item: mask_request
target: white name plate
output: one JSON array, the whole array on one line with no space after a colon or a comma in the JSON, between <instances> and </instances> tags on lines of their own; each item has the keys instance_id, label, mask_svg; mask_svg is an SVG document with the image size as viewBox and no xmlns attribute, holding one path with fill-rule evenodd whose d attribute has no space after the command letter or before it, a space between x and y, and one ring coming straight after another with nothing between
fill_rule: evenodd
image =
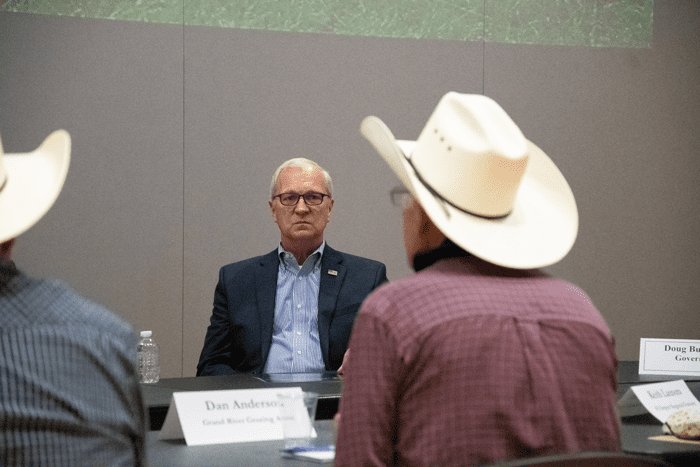
<instances>
[{"instance_id":1,"label":"white name plate","mask_svg":"<svg viewBox=\"0 0 700 467\"><path fill-rule=\"evenodd\" d=\"M700 376L700 340L670 339L658 339L642 338L640 342L639 374L670 375Z\"/></svg>"},{"instance_id":2,"label":"white name plate","mask_svg":"<svg viewBox=\"0 0 700 467\"><path fill-rule=\"evenodd\" d=\"M167 415L159 435L159 439L185 439L187 445L201 445L284 439L283 425L280 415L280 405L277 394L301 394L301 387L288 387L247 390L232 390L177 392L173 394ZM298 418L295 422L306 426L311 422L302 402L302 408L298 413L307 415Z\"/></svg>"},{"instance_id":3,"label":"white name plate","mask_svg":"<svg viewBox=\"0 0 700 467\"><path fill-rule=\"evenodd\" d=\"M672 381L632 386L618 402L617 406L621 416L639 415L648 412L663 423L673 413L681 409L700 408L700 402L696 399L683 380Z\"/></svg>"}]
</instances>

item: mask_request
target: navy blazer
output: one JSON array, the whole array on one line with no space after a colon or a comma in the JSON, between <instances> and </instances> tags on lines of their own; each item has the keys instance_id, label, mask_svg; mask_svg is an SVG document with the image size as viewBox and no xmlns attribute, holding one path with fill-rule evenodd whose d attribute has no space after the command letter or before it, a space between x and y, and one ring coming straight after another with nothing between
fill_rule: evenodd
<instances>
[{"instance_id":1,"label":"navy blazer","mask_svg":"<svg viewBox=\"0 0 700 467\"><path fill-rule=\"evenodd\" d=\"M276 249L269 254L226 265L220 269L219 280L215 292L213 312L197 368L197 376L214 375L226 375L244 372L251 373L263 373L272 341L275 304L279 259ZM380 262L336 251L326 244L322 257L318 306L318 328L321 349L326 370L337 370L341 364L347 347L357 311L367 295L387 280L385 265Z\"/></svg>"}]
</instances>

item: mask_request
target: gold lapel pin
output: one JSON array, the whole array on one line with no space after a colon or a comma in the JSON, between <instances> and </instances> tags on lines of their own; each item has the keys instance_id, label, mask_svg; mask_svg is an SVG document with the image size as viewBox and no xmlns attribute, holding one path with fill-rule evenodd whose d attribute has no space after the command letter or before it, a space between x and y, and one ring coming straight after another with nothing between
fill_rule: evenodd
<instances>
[{"instance_id":1,"label":"gold lapel pin","mask_svg":"<svg viewBox=\"0 0 700 467\"><path fill-rule=\"evenodd\" d=\"M333 276L337 276L338 275L338 271L334 270L328 270L328 274Z\"/></svg>"}]
</instances>

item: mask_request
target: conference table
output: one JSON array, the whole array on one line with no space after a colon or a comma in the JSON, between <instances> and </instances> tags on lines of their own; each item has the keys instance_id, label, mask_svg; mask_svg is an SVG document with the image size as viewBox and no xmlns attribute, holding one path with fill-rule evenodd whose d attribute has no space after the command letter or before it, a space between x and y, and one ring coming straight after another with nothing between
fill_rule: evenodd
<instances>
[{"instance_id":1,"label":"conference table","mask_svg":"<svg viewBox=\"0 0 700 467\"><path fill-rule=\"evenodd\" d=\"M157 383L141 384L144 401L150 415L150 430L160 430L165 418L174 392L227 390L236 389L260 389L284 387L301 387L304 392L313 392L319 394L316 416L316 420L323 420L332 419L338 409L338 405L342 391L342 381L335 371L321 373L287 374L265 374L261 375L243 374L228 376L218 376L171 378L162 379Z\"/></svg>"},{"instance_id":2,"label":"conference table","mask_svg":"<svg viewBox=\"0 0 700 467\"><path fill-rule=\"evenodd\" d=\"M237 466L254 467L278 467L290 466L294 467L317 466L322 465L316 462L284 458L281 452L284 444L282 440L194 446L187 446L184 440L172 441L162 441L157 439L158 431L149 431L147 441L148 467L190 467L194 466L211 467L233 467ZM313 423L318 435L313 444L321 445L334 444L335 440L335 431L332 420L317 421Z\"/></svg>"},{"instance_id":3,"label":"conference table","mask_svg":"<svg viewBox=\"0 0 700 467\"><path fill-rule=\"evenodd\" d=\"M141 384L144 400L149 412L150 420L150 429L147 440L148 466L178 467L193 466L211 467L226 466L274 467L279 466L319 466L316 462L283 458L281 451L283 444L282 440L197 446L187 446L184 440L170 441L158 440L158 433L165 419L174 392L243 389L260 389L284 387L301 387L303 391L319 393L316 417L314 424L317 434L313 444L324 445L335 444L335 427L332 419L337 411L342 391L342 381L335 371L309 374L292 374L264 375L241 374L230 376L218 376L175 378L165 378L154 384Z\"/></svg>"},{"instance_id":4,"label":"conference table","mask_svg":"<svg viewBox=\"0 0 700 467\"><path fill-rule=\"evenodd\" d=\"M672 437L666 437L669 441L654 439L663 436L662 425L657 419L650 414L628 417L623 417L621 427L622 447L625 452L632 454L648 455L661 458L676 467L696 467L700 465L700 441L688 441L678 440ZM638 371L639 365L638 361L620 361L618 367L617 377L618 381L617 399L619 400L632 386L676 380L684 380L695 397L700 400L700 376L660 375L640 375Z\"/></svg>"},{"instance_id":5,"label":"conference table","mask_svg":"<svg viewBox=\"0 0 700 467\"><path fill-rule=\"evenodd\" d=\"M342 379L334 372L306 374L210 376L206 377L166 378L152 384L142 384L144 399L150 418L150 430L148 434L148 450L149 466L233 466L238 465L255 466L319 466L314 462L283 458L280 451L284 444L281 440L250 443L235 443L200 446L187 446L184 440L172 441L162 441L157 438L171 402L172 394L176 392L287 387L301 387L303 391L319 393L319 399L315 426L318 436L314 443L323 444L334 444L335 430L332 419L337 410L342 391ZM623 451L631 454L644 455L660 458L677 467L700 466L700 442L664 441L653 439L662 436L662 424L649 414L622 418L621 433ZM700 377L669 375L639 375L637 361L620 361L618 368L618 400L634 385L683 379L696 397L700 399Z\"/></svg>"}]
</instances>

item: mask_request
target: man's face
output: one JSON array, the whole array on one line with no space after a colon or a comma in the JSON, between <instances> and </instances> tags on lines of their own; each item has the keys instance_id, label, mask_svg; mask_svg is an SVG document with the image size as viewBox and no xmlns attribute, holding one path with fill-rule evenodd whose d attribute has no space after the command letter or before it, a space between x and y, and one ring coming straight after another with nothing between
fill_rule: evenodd
<instances>
[{"instance_id":1,"label":"man's face","mask_svg":"<svg viewBox=\"0 0 700 467\"><path fill-rule=\"evenodd\" d=\"M280 229L283 246L303 243L314 247L322 243L324 230L330 219L330 215L334 201L324 195L322 204L315 206L308 206L301 196L295 206L283 206L278 198L274 198L269 203L273 219ZM317 167L311 166L307 167L286 167L279 175L275 191L275 195L286 193L294 193L302 195L308 192L314 192L328 194L325 179L321 171Z\"/></svg>"}]
</instances>

